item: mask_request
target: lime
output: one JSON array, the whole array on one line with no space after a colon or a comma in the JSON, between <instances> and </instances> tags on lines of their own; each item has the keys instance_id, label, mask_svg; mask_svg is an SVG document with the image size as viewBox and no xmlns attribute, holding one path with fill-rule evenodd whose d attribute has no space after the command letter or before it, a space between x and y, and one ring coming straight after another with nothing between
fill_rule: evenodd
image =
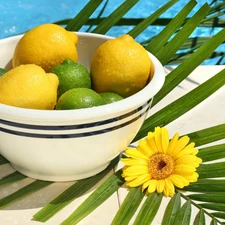
<instances>
[{"instance_id":1,"label":"lime","mask_svg":"<svg viewBox=\"0 0 225 225\"><path fill-rule=\"evenodd\" d=\"M0 68L0 77L6 73L8 71L2 68Z\"/></svg>"},{"instance_id":2,"label":"lime","mask_svg":"<svg viewBox=\"0 0 225 225\"><path fill-rule=\"evenodd\" d=\"M67 91L60 97L56 105L56 110L63 110L74 109L89 108L95 106L103 105L104 103L103 98L97 93L91 89L85 88L75 88Z\"/></svg>"},{"instance_id":3,"label":"lime","mask_svg":"<svg viewBox=\"0 0 225 225\"><path fill-rule=\"evenodd\" d=\"M103 99L105 104L108 104L119 101L123 99L124 99L124 98L117 94L112 92L105 92L100 94Z\"/></svg>"},{"instance_id":4,"label":"lime","mask_svg":"<svg viewBox=\"0 0 225 225\"><path fill-rule=\"evenodd\" d=\"M76 88L91 88L91 80L90 75L87 69L81 64L75 62L71 60L68 59L63 61L63 63L56 66L51 70L51 73L55 73L58 77L59 78L59 82L58 93L57 92L58 98L62 95L62 94L71 89Z\"/></svg>"}]
</instances>

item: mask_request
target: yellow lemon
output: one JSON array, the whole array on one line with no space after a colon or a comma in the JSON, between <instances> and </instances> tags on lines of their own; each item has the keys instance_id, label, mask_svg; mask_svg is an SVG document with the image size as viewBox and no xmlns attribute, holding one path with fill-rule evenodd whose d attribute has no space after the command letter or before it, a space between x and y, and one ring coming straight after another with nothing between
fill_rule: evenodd
<instances>
[{"instance_id":1,"label":"yellow lemon","mask_svg":"<svg viewBox=\"0 0 225 225\"><path fill-rule=\"evenodd\" d=\"M62 63L66 59L70 59L76 62L78 61L78 55L77 51L76 46L78 42L78 38L76 34L72 32L67 31L59 25L51 24L44 24L34 28L29 31L21 38L16 47L14 53L12 61L13 68L22 64L35 64L41 66L46 72L50 72L51 69L56 65Z\"/></svg>"},{"instance_id":2,"label":"yellow lemon","mask_svg":"<svg viewBox=\"0 0 225 225\"><path fill-rule=\"evenodd\" d=\"M101 45L96 51L92 59L91 64L90 72L94 90L100 93L105 92L115 92L123 97L127 97L141 90L148 82L151 68L151 62L148 54L146 50L129 35L124 35L120 37L115 39L109 40Z\"/></svg>"},{"instance_id":3,"label":"yellow lemon","mask_svg":"<svg viewBox=\"0 0 225 225\"><path fill-rule=\"evenodd\" d=\"M9 71L4 74L0 79L0 103L23 108L38 109L43 109L50 110L54 108L56 104L57 96L57 89L59 82L58 78L55 74L51 73L47 73L40 67L36 65L32 64L26 64L28 65L23 65L16 67Z\"/></svg>"}]
</instances>

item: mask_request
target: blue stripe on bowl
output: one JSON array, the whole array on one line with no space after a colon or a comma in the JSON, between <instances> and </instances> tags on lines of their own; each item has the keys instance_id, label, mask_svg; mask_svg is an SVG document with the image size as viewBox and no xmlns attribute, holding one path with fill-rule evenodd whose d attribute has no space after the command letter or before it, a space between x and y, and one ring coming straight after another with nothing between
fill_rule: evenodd
<instances>
[{"instance_id":1,"label":"blue stripe on bowl","mask_svg":"<svg viewBox=\"0 0 225 225\"><path fill-rule=\"evenodd\" d=\"M150 107L149 105L146 110L141 113L141 114L130 120L121 124L108 128L107 128L100 130L89 132L80 133L70 134L43 134L31 133L23 132L12 130L7 129L2 127L0 127L0 131L4 132L5 133L21 136L35 138L39 138L56 139L75 138L85 137L90 136L96 135L113 131L119 129L128 125L134 122L143 116L147 113Z\"/></svg>"},{"instance_id":2,"label":"blue stripe on bowl","mask_svg":"<svg viewBox=\"0 0 225 225\"><path fill-rule=\"evenodd\" d=\"M2 124L19 128L24 128L36 130L66 130L79 129L95 127L112 123L126 118L138 112L147 106L151 101L151 99L144 104L136 109L129 112L120 116L113 118L96 122L82 124L72 125L47 125L49 126L44 125L40 125L26 124L14 122L6 120L0 119L0 124Z\"/></svg>"}]
</instances>

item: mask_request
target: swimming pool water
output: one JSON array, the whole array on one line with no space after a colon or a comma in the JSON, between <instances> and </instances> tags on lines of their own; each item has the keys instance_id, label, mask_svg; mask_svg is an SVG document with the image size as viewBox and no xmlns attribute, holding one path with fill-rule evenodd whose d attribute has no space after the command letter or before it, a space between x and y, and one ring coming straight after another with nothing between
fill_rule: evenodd
<instances>
[{"instance_id":1,"label":"swimming pool water","mask_svg":"<svg viewBox=\"0 0 225 225\"><path fill-rule=\"evenodd\" d=\"M43 23L50 23L69 18L73 18L88 2L88 0L53 0L55 1L47 0L0 0L0 39L25 32L33 27ZM167 2L167 0L159 0L155 1L145 0L141 0L123 17L130 18L144 18L148 16L161 6ZM143 41L155 35L164 28L160 26L149 26L137 39L137 41ZM177 13L189 0L181 0L161 16L164 17L174 17ZM128 32L133 27L129 26L116 26L108 31L108 35L116 37ZM102 16L103 17L107 16L120 5L124 1L118 0L109 0ZM191 36L198 36L211 35L211 29L197 28ZM213 0L198 0L198 4L191 13L190 15L194 13L206 2L210 3ZM97 16L101 10L106 1L105 0L98 8L91 17L93 18ZM89 26L85 26L80 30L85 31Z\"/></svg>"}]
</instances>

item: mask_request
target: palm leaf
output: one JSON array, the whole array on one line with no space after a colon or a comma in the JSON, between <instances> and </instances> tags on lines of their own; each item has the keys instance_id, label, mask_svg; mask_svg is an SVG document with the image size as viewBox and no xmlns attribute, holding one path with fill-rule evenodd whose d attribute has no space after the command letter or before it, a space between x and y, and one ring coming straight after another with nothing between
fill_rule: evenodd
<instances>
[{"instance_id":1,"label":"palm leaf","mask_svg":"<svg viewBox=\"0 0 225 225\"><path fill-rule=\"evenodd\" d=\"M139 0L127 0L122 4L113 12L98 25L92 32L95 33L104 34L114 25L121 19L124 14L136 4Z\"/></svg>"},{"instance_id":2,"label":"palm leaf","mask_svg":"<svg viewBox=\"0 0 225 225\"><path fill-rule=\"evenodd\" d=\"M162 14L169 8L177 2L179 0L172 0L168 2L163 6L161 7L157 10L151 15L147 18L140 22L130 31L127 33L130 35L134 38L135 38L140 34L150 25ZM193 2L195 1L191 1L191 5L193 5ZM190 10L194 7L189 7L191 8ZM185 17L187 16L186 14Z\"/></svg>"},{"instance_id":3,"label":"palm leaf","mask_svg":"<svg viewBox=\"0 0 225 225\"><path fill-rule=\"evenodd\" d=\"M204 83L200 85L199 86L182 97L173 102L162 109L148 118L144 123L142 127L136 136L133 141L134 142L146 136L146 135L149 131L153 131L154 127L159 126L164 126L171 122L188 111L208 97L225 84L225 69L224 69L213 77L208 80Z\"/></svg>"},{"instance_id":4,"label":"palm leaf","mask_svg":"<svg viewBox=\"0 0 225 225\"><path fill-rule=\"evenodd\" d=\"M225 192L221 192L219 193L210 193L204 194L206 193L200 194L193 194L187 196L190 198L190 199L199 201L204 202L208 202L221 203L225 203Z\"/></svg>"},{"instance_id":5,"label":"palm leaf","mask_svg":"<svg viewBox=\"0 0 225 225\"><path fill-rule=\"evenodd\" d=\"M183 188L183 189L187 191L198 192L208 192L206 193L213 192L221 192L225 190L225 180L206 179L204 179L202 178L197 181L198 182L193 183L188 186Z\"/></svg>"},{"instance_id":6,"label":"palm leaf","mask_svg":"<svg viewBox=\"0 0 225 225\"><path fill-rule=\"evenodd\" d=\"M164 29L161 33L151 40L149 44L145 48L153 54L157 54L161 48L162 47L163 47L174 33L175 32L178 30L187 16L196 4L196 1L192 0L194 1L190 1L171 21ZM188 37L189 35L185 36ZM207 11L206 12L207 14ZM197 23L198 25L198 22Z\"/></svg>"},{"instance_id":7,"label":"palm leaf","mask_svg":"<svg viewBox=\"0 0 225 225\"><path fill-rule=\"evenodd\" d=\"M181 63L178 67L168 74L164 86L154 99L153 106L161 100L194 70L199 65L206 59L213 56L217 57L220 53L214 53L215 49L225 41L225 30L222 30L212 37L189 38L190 34L199 26L212 27L223 27L225 23L223 18L217 18L225 13L225 2L210 8L206 3L193 17L187 17L197 2L193 0L189 1L183 9L173 18L157 18L164 12L170 8L177 0L170 1L160 8L153 14L146 18L122 18L136 3L139 0L127 0L108 17L104 18L99 16L90 20L90 16L94 13L96 9L103 1L101 0L91 0L78 14L74 19L70 20L61 21L60 24L67 24L66 29L78 31L84 25L98 26L92 32L105 34L112 26L137 25L129 32L134 38L140 34L150 25L166 25L163 31L153 38L149 38L142 43L146 48L157 56L161 61L165 65L172 62L177 62ZM203 162L198 169L200 177L198 181L181 190L177 189L177 193L169 202L166 208L162 222L162 225L181 225L190 224L191 212L191 206L195 206L199 210L194 219L194 224L205 224L205 214L212 218L210 225L222 224L217 218L225 219L225 181L223 178L225 174L224 166L224 162L216 162L212 161L224 158L225 153L223 144L213 146L201 148L199 154L202 158ZM208 97L225 84L225 70L223 70L213 77L193 90L148 118L134 140L134 142L147 135L148 131L152 131L155 126L163 126L171 122L191 109ZM162 200L162 194L154 193L145 198L139 188L131 188L114 219L112 224L128 224L134 213L138 213L133 224L150 224L158 211ZM125 181L121 176L122 171L119 170L98 186L94 192L66 219L61 223L68 225L77 223L87 216L123 185ZM81 195L100 180L109 170L105 170L100 174L94 177L76 183L69 188L35 215L34 219L41 221L45 221L50 218L61 209ZM187 135L199 146L223 139L225 138L225 123L217 126L197 131ZM3 208L9 204L23 197L51 184L51 182L35 181L12 194L0 200L0 207ZM5 177L0 180L0 185L6 185L10 183L24 179L26 177L16 172ZM0 156L0 164L4 164L9 162ZM181 207L181 197L185 202ZM185 50L186 52L179 53L178 50ZM143 205L139 208L141 201L143 201ZM215 210L212 213L206 210ZM184 191L188 191L187 195ZM65 204L61 204L64 200Z\"/></svg>"},{"instance_id":8,"label":"palm leaf","mask_svg":"<svg viewBox=\"0 0 225 225\"><path fill-rule=\"evenodd\" d=\"M220 163L203 164L197 169L198 175L199 173L200 178L212 178L225 177L225 162L218 162Z\"/></svg>"},{"instance_id":9,"label":"palm leaf","mask_svg":"<svg viewBox=\"0 0 225 225\"><path fill-rule=\"evenodd\" d=\"M65 28L66 29L72 31L78 31L86 22L95 10L101 3L104 0L90 0L88 4L71 20L70 20Z\"/></svg>"},{"instance_id":10,"label":"palm leaf","mask_svg":"<svg viewBox=\"0 0 225 225\"><path fill-rule=\"evenodd\" d=\"M102 184L81 204L68 218L61 223L63 225L70 225L75 224L82 220L84 218L95 209L102 203L107 199L124 184L124 180L121 176L122 172L123 171L119 170L114 174L112 175Z\"/></svg>"},{"instance_id":11,"label":"palm leaf","mask_svg":"<svg viewBox=\"0 0 225 225\"><path fill-rule=\"evenodd\" d=\"M8 163L8 160L7 160L2 156L0 154L0 165Z\"/></svg>"},{"instance_id":12,"label":"palm leaf","mask_svg":"<svg viewBox=\"0 0 225 225\"><path fill-rule=\"evenodd\" d=\"M219 144L221 145L217 145L203 148L199 149L200 150L198 154L198 158L199 156L203 161L204 162L220 159L225 157L225 144Z\"/></svg>"},{"instance_id":13,"label":"palm leaf","mask_svg":"<svg viewBox=\"0 0 225 225\"><path fill-rule=\"evenodd\" d=\"M225 211L225 204L220 203L214 204L216 203L201 203L203 204L198 204L203 208L219 211Z\"/></svg>"},{"instance_id":14,"label":"palm leaf","mask_svg":"<svg viewBox=\"0 0 225 225\"><path fill-rule=\"evenodd\" d=\"M175 194L171 199L167 206L163 216L162 225L173 225L174 223L176 214L177 214L181 207L181 200L179 192Z\"/></svg>"},{"instance_id":15,"label":"palm leaf","mask_svg":"<svg viewBox=\"0 0 225 225\"><path fill-rule=\"evenodd\" d=\"M223 139L225 138L225 124L221 124L216 126L204 129L200 131L192 132L194 133L189 133L187 134L194 143L195 141L196 146L199 146L211 143L212 142Z\"/></svg>"},{"instance_id":16,"label":"palm leaf","mask_svg":"<svg viewBox=\"0 0 225 225\"><path fill-rule=\"evenodd\" d=\"M117 173L112 175L102 184L74 211L62 224L73 224L78 222L90 213L99 206L99 204L106 200L107 196L105 198L105 192L112 188L108 187L112 185L113 180L113 187L111 191L117 190L123 183L116 186L114 182L117 180L120 182L124 182L121 176L121 169ZM123 221L125 225L130 220L134 209L139 206L141 198L143 197L138 190L139 189L131 188L129 193L123 205L118 212L114 221L112 222L115 224L122 224ZM174 214L170 216L171 224L175 224L175 220L178 223L179 220L174 218L178 213L181 217L185 213L187 213L184 223L185 225L189 219L189 203L183 206L184 207L180 212L180 196L178 193L175 198L167 210L167 214L164 217L164 224L167 224L169 216L169 211ZM162 195L155 194L148 198L152 200L144 200L149 203L145 203L142 207L136 224L142 224L143 212L148 211L146 221L150 221L154 218L156 211L158 210L154 211L159 205L161 201ZM214 127L206 129L200 130L192 133L193 138L198 133L200 139L203 134L205 134L205 139L209 140L213 137L217 140L225 138L225 132L222 137L219 133L216 137L212 131L216 129ZM208 185L204 185L204 181L200 180L198 182L191 185L183 189L198 192L201 188L195 185L199 183L201 187L201 182L203 183L202 187L203 192ZM219 192L222 188L224 190L223 186L224 181L215 181L215 184L210 180L206 182L211 184L207 187L210 188L216 186L221 183L221 187L217 187ZM136 196L137 205L129 209L129 206L132 205L132 201ZM97 200L96 199L100 194L100 193L104 194ZM149 204L153 204L151 202L155 203L154 207L150 207ZM191 198L186 197L187 200L190 200ZM209 192L213 192L211 188ZM128 218L125 217L127 214ZM213 216L210 214L211 218ZM193 203L192 201L189 202ZM112 192L109 193L112 194Z\"/></svg>"},{"instance_id":17,"label":"palm leaf","mask_svg":"<svg viewBox=\"0 0 225 225\"><path fill-rule=\"evenodd\" d=\"M198 10L192 18L190 18L187 22L172 39L171 41L170 41L157 52L155 54L156 57L160 60L163 65L167 64L168 62L171 58L180 48L185 42L201 21L207 14L210 9L211 8L207 5L209 4L206 4Z\"/></svg>"},{"instance_id":18,"label":"palm leaf","mask_svg":"<svg viewBox=\"0 0 225 225\"><path fill-rule=\"evenodd\" d=\"M212 213L212 215L218 218L220 218L225 219L225 213L223 212L214 212L216 213Z\"/></svg>"},{"instance_id":19,"label":"palm leaf","mask_svg":"<svg viewBox=\"0 0 225 225\"><path fill-rule=\"evenodd\" d=\"M95 20L96 20L100 19L106 8L109 1L110 0L106 0L103 7L102 8L100 12L96 18ZM87 32L91 31L93 26L95 25L93 24L91 25L90 25L88 29L85 31Z\"/></svg>"},{"instance_id":20,"label":"palm leaf","mask_svg":"<svg viewBox=\"0 0 225 225\"><path fill-rule=\"evenodd\" d=\"M191 214L191 203L189 199L180 209L176 215L174 222L174 225L188 225L190 224Z\"/></svg>"},{"instance_id":21,"label":"palm leaf","mask_svg":"<svg viewBox=\"0 0 225 225\"><path fill-rule=\"evenodd\" d=\"M222 2L221 3L211 7L210 14L213 14L218 12L219 10L219 12L224 10L225 9L225 5L224 1Z\"/></svg>"},{"instance_id":22,"label":"palm leaf","mask_svg":"<svg viewBox=\"0 0 225 225\"><path fill-rule=\"evenodd\" d=\"M210 17L207 17L201 21L201 22L198 26L198 27L209 28L219 28L224 27L225 23L224 25L225 22L223 18L218 18L218 16L221 16L225 14L225 12L221 12L214 15ZM118 26L136 26L145 20L145 18L122 18L115 24ZM157 19L153 21L150 25L155 26L166 26L174 19L170 18L157 18ZM106 17L100 17L102 18L98 18L88 19L86 23L82 25L92 26L96 26L102 22ZM56 24L61 25L65 25L71 22L73 20L71 19L65 19L63 20L62 20L54 22ZM74 30L79 30L75 27L77 29L71 29Z\"/></svg>"},{"instance_id":23,"label":"palm leaf","mask_svg":"<svg viewBox=\"0 0 225 225\"><path fill-rule=\"evenodd\" d=\"M201 209L195 218L193 225L205 225L205 218L204 211Z\"/></svg>"},{"instance_id":24,"label":"palm leaf","mask_svg":"<svg viewBox=\"0 0 225 225\"><path fill-rule=\"evenodd\" d=\"M211 225L218 225L216 220L217 219L213 218L210 224Z\"/></svg>"},{"instance_id":25,"label":"palm leaf","mask_svg":"<svg viewBox=\"0 0 225 225\"><path fill-rule=\"evenodd\" d=\"M212 38L206 42L194 53L189 57L179 66L170 73L166 78L166 80L164 86L154 98L153 105L157 104L157 103L171 91L184 79L201 63L222 43L225 41L224 37L225 33L225 29L218 33ZM216 43L215 41L216 38Z\"/></svg>"},{"instance_id":26,"label":"palm leaf","mask_svg":"<svg viewBox=\"0 0 225 225\"><path fill-rule=\"evenodd\" d=\"M111 224L112 225L122 225L128 224L130 220L133 216L141 202L144 196L143 192L142 192L140 187L136 187L138 188L132 188L129 192L122 204L120 208L114 218Z\"/></svg>"},{"instance_id":27,"label":"palm leaf","mask_svg":"<svg viewBox=\"0 0 225 225\"><path fill-rule=\"evenodd\" d=\"M36 191L48 186L49 185L53 182L39 181L35 181L30 184L20 189L12 194L5 197L1 199L0 200L0 209L4 208L5 207L15 201Z\"/></svg>"},{"instance_id":28,"label":"palm leaf","mask_svg":"<svg viewBox=\"0 0 225 225\"><path fill-rule=\"evenodd\" d=\"M1 179L0 180L0 186L15 182L26 178L27 177L23 175L18 172L13 172L15 173L12 173L6 176Z\"/></svg>"},{"instance_id":29,"label":"palm leaf","mask_svg":"<svg viewBox=\"0 0 225 225\"><path fill-rule=\"evenodd\" d=\"M134 222L134 225L140 225L138 224L146 225L151 224L156 214L157 213L161 203L163 195L162 194L152 193L153 194L149 194L139 212Z\"/></svg>"},{"instance_id":30,"label":"palm leaf","mask_svg":"<svg viewBox=\"0 0 225 225\"><path fill-rule=\"evenodd\" d=\"M48 220L53 216L59 211L61 210L70 203L80 196L81 196L100 181L103 177L111 171L118 162L118 156L116 159L112 161L108 167L103 171L95 176L78 181L74 184L71 186L48 204L35 214L33 217L34 220L42 222L46 222Z\"/></svg>"}]
</instances>

